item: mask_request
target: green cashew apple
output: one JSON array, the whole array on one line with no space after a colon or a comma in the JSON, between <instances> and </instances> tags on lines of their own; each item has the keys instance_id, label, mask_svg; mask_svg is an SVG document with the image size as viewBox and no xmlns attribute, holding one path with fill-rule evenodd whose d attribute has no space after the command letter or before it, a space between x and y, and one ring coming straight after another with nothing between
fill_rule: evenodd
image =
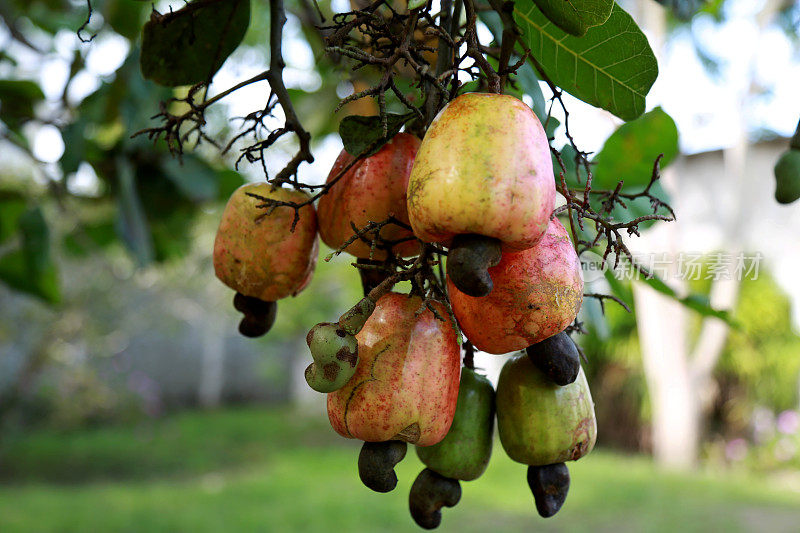
<instances>
[{"instance_id":1,"label":"green cashew apple","mask_svg":"<svg viewBox=\"0 0 800 533\"><path fill-rule=\"evenodd\" d=\"M417 453L421 461L430 469L445 477L466 481L470 481L479 478L487 467L491 455L494 420L494 389L487 378L468 368L462 368L456 411L449 431L443 440L436 444L426 447L417 447Z\"/></svg>"},{"instance_id":2,"label":"green cashew apple","mask_svg":"<svg viewBox=\"0 0 800 533\"><path fill-rule=\"evenodd\" d=\"M521 251L535 245L544 234L554 207L555 190L549 144L541 123L529 107L514 97L496 94L466 93L454 99L436 116L422 141L411 171L408 187L408 210L411 226L419 239L451 247L447 264L448 274L458 285L461 291L476 297L491 293L492 283L485 270L498 262L500 251Z\"/></svg>"},{"instance_id":3,"label":"green cashew apple","mask_svg":"<svg viewBox=\"0 0 800 533\"><path fill-rule=\"evenodd\" d=\"M580 371L576 381L566 386L556 385L532 363L527 355L521 354L510 358L501 371L498 383L496 401L498 430L501 442L509 457L515 461L529 465L545 465L577 460L590 452L596 441L596 422L593 402L584 373Z\"/></svg>"},{"instance_id":4,"label":"green cashew apple","mask_svg":"<svg viewBox=\"0 0 800 533\"><path fill-rule=\"evenodd\" d=\"M357 335L359 361L354 374L345 386L328 395L327 409L331 425L341 436L373 442L397 440L424 446L432 445L442 440L450 428L456 408L460 370L460 348L455 330L450 321L438 320L429 309L425 309L421 298L395 293L387 293L379 299L373 312ZM444 306L439 304L435 306L440 316L448 316Z\"/></svg>"},{"instance_id":5,"label":"green cashew apple","mask_svg":"<svg viewBox=\"0 0 800 533\"><path fill-rule=\"evenodd\" d=\"M464 334L477 348L488 353L501 354L524 349L564 330L577 316L582 303L583 287L580 262L565 229L558 219L550 220L545 236L534 247L518 252L504 252L499 264L488 269L494 284L494 290L488 296L476 298L462 292L448 275L448 291L453 311Z\"/></svg>"},{"instance_id":6,"label":"green cashew apple","mask_svg":"<svg viewBox=\"0 0 800 533\"><path fill-rule=\"evenodd\" d=\"M790 204L800 198L800 149L790 149L783 153L774 168L774 173L776 180L776 184L775 197L778 202L784 204Z\"/></svg>"},{"instance_id":7,"label":"green cashew apple","mask_svg":"<svg viewBox=\"0 0 800 533\"><path fill-rule=\"evenodd\" d=\"M299 209L299 219L292 232L295 210L287 206L279 207L270 212L258 206L263 202L247 193L280 201L298 203L306 202L309 197L303 192L280 188L273 189L268 183L244 184L233 193L224 210L214 243L213 260L216 276L225 284L241 295L234 298L234 306L244 314L239 331L248 336L257 336L267 332L275 318L275 301L298 293L308 285L313 274L318 253L317 218L313 205L309 204Z\"/></svg>"},{"instance_id":8,"label":"green cashew apple","mask_svg":"<svg viewBox=\"0 0 800 533\"><path fill-rule=\"evenodd\" d=\"M553 516L562 506L569 490L570 480L565 461L577 460L590 452L596 442L596 422L593 403L584 373L580 371L576 380L565 386L556 385L536 366L525 353L511 358L502 368L497 387L497 409L498 429L502 446L512 460L528 465L527 479L535 500L537 510L542 517Z\"/></svg>"},{"instance_id":9,"label":"green cashew apple","mask_svg":"<svg viewBox=\"0 0 800 533\"><path fill-rule=\"evenodd\" d=\"M405 225L409 224L406 202L407 186L412 166L420 141L417 137L406 133L398 133L376 153L358 162L339 179L319 201L318 207L319 229L322 240L333 249L337 249L354 235L353 225L360 229L370 221L379 222L392 215ZM391 244L392 252L403 257L419 254L419 244L410 230L394 224L390 224L381 228L379 233L380 239ZM359 258L382 260L388 255L381 247L372 250L370 242L359 239L348 245L345 251ZM343 169L354 160L354 156L342 150L328 175L328 182L337 177Z\"/></svg>"}]
</instances>

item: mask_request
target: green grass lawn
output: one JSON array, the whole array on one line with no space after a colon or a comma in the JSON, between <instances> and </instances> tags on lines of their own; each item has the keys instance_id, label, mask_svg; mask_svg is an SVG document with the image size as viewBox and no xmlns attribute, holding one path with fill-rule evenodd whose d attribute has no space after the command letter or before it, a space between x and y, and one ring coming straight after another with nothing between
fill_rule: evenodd
<instances>
[{"instance_id":1,"label":"green grass lawn","mask_svg":"<svg viewBox=\"0 0 800 533\"><path fill-rule=\"evenodd\" d=\"M238 409L207 413L188 413L133 427L116 427L65 433L50 431L24 435L6 435L0 447L0 532L183 531L187 532L252 531L417 531L407 512L407 493L421 465L412 451L398 467L400 482L394 493L376 494L361 486L356 469L358 443L336 437L323 420L304 417L287 410ZM683 475L658 472L648 460L598 451L571 466L572 486L566 505L556 517L546 520L537 517L525 479L525 467L508 460L497 443L490 467L481 479L462 484L463 497L457 508L445 510L441 531L721 531L800 532L800 495L761 478L710 474Z\"/></svg>"}]
</instances>

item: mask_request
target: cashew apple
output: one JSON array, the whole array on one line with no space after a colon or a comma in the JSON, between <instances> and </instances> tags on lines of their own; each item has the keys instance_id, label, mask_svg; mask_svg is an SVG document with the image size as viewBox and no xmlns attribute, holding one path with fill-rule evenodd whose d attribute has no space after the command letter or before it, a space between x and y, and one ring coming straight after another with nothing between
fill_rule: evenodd
<instances>
[{"instance_id":1,"label":"cashew apple","mask_svg":"<svg viewBox=\"0 0 800 533\"><path fill-rule=\"evenodd\" d=\"M564 386L559 386L553 383L532 363L527 355L521 354L512 357L503 367L498 380L496 402L498 431L503 448L512 460L528 465L539 466L577 460L589 453L595 444L597 428L592 397L582 369L574 383Z\"/></svg>"},{"instance_id":2,"label":"cashew apple","mask_svg":"<svg viewBox=\"0 0 800 533\"><path fill-rule=\"evenodd\" d=\"M460 373L460 350L456 331L450 322L437 319L428 308L417 315L423 304L421 298L388 292L379 299L373 312L357 335L359 363L353 376L344 387L328 395L327 408L331 425L341 436L373 442L399 440L422 446L432 445L442 440L450 428L456 408ZM438 314L447 317L444 306L435 304Z\"/></svg>"},{"instance_id":3,"label":"cashew apple","mask_svg":"<svg viewBox=\"0 0 800 533\"><path fill-rule=\"evenodd\" d=\"M282 201L300 203L308 200L308 195L300 191L278 188L273 191L268 183L245 184L233 193L224 210L214 244L213 260L216 276L224 283L241 294L269 302L295 295L305 288L310 281L316 264L318 245L316 212L310 203L299 210L300 217L293 232L291 228L295 213L293 208L282 206L269 213L264 209L255 207L263 202L247 193Z\"/></svg>"},{"instance_id":4,"label":"cashew apple","mask_svg":"<svg viewBox=\"0 0 800 533\"><path fill-rule=\"evenodd\" d=\"M445 438L435 445L426 447L417 447L417 453L421 461L430 469L445 477L466 481L474 480L481 476L487 467L491 455L494 424L494 389L487 378L468 368L462 368L457 404L453 422Z\"/></svg>"},{"instance_id":5,"label":"cashew apple","mask_svg":"<svg viewBox=\"0 0 800 533\"><path fill-rule=\"evenodd\" d=\"M779 159L774 168L774 173L776 180L775 198L779 203L786 204L794 203L800 196L800 149L791 149L784 152Z\"/></svg>"},{"instance_id":6,"label":"cashew apple","mask_svg":"<svg viewBox=\"0 0 800 533\"><path fill-rule=\"evenodd\" d=\"M405 224L409 224L406 202L407 187L412 165L420 143L417 137L404 133L398 133L375 154L360 161L343 175L319 201L318 212L320 236L325 243L336 250L355 234L352 224L361 229L370 221L379 222L386 219L390 214ZM419 254L419 245L411 231L395 224L389 224L381 228L379 235L384 242L400 241L392 247L394 253L401 256L409 256ZM359 239L347 246L345 251L359 258L365 259L370 258L371 244ZM328 183L335 179L345 167L353 161L354 156L342 150L328 176ZM381 260L386 258L386 251L376 247L371 258Z\"/></svg>"},{"instance_id":7,"label":"cashew apple","mask_svg":"<svg viewBox=\"0 0 800 533\"><path fill-rule=\"evenodd\" d=\"M549 144L541 124L531 108L512 96L496 94L466 93L449 102L434 119L421 144L413 166L408 186L408 214L414 233L423 241L440 243L451 248L451 260L458 255L457 249L463 246L476 246L483 251L468 254L468 260L448 261L448 272L462 291L475 296L482 296L492 291L491 280L480 274L466 275L463 284L459 269L468 268L484 274L487 267L496 264L497 251L522 251L536 244L544 234L554 207L555 189ZM465 243L453 240L460 235L470 236Z\"/></svg>"},{"instance_id":8,"label":"cashew apple","mask_svg":"<svg viewBox=\"0 0 800 533\"><path fill-rule=\"evenodd\" d=\"M505 252L497 266L487 269L494 282L494 289L488 296L477 298L468 295L459 290L448 275L448 289L453 311L464 334L479 349L488 353L501 354L524 349L562 331L576 318L582 302L583 288L580 262L565 229L558 219L550 220L545 236L534 247L518 252Z\"/></svg>"}]
</instances>

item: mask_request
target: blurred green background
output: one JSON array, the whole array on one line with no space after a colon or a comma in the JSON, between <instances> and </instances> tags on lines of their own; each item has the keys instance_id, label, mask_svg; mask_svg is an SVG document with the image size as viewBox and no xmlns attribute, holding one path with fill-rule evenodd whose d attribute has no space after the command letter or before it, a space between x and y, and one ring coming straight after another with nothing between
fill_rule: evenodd
<instances>
[{"instance_id":1,"label":"blurred green background","mask_svg":"<svg viewBox=\"0 0 800 533\"><path fill-rule=\"evenodd\" d=\"M151 4L129 0L93 0L94 13L84 35L97 35L91 43L81 43L74 31L86 18L85 2L77 0L9 0L0 9L0 531L347 531L415 530L407 509L407 492L421 466L413 452L398 466L399 488L385 496L362 487L356 469L359 443L339 438L327 424L323 397L308 389L301 375L309 360L303 337L313 323L331 320L361 297L360 281L347 256L325 262L324 246L312 284L300 296L280 302L277 323L266 339L250 340L238 336L231 292L214 278L210 254L223 203L237 185L264 177L259 165L236 165L240 143L225 155L205 141L177 161L162 143L130 135L151 125L159 100L185 95L142 80L138 65L139 33ZM602 288L622 298L633 310L587 300L581 316L588 333L580 337L599 421L598 449L571 467L572 487L565 507L554 519L539 519L525 481L525 467L511 462L498 444L486 475L464 485L461 504L444 512L442 530L647 531L798 531L800 522L800 343L792 253L798 253L796 205L768 218L777 205L762 202L753 216L774 224L754 241L715 244L703 250L698 278L681 287L686 315L686 336L694 342L708 322L720 252L774 248L756 279L742 279L728 308L737 327L726 331L694 403L701 415L693 444L677 463L659 452L657 410L679 412L678 402L658 398L641 334L642 307L634 294L642 283L609 279ZM322 181L341 147L336 124L347 113L366 113L362 107L331 114L337 102L366 81L322 58L322 43L308 24L305 2L287 2L287 81L303 123L314 134L315 165L303 167L302 179ZM640 21L657 12L665 27L648 26L653 41L688 47L712 79L728 84L725 61L715 57L707 35L751 23L746 1L686 2L622 2ZM671 138L666 147L634 144L643 153L672 151L684 182L664 182L673 198L681 231L703 237L711 224L691 214L710 210L694 187L705 188L728 184L726 143L696 148ZM254 1L251 24L243 43L218 72L211 94L263 70L268 57L266 2ZM752 162L745 177L766 190L774 160L786 144L786 132L765 120L744 130ZM240 123L235 118L265 105L269 90L253 86L207 114L209 136L228 140ZM788 60L796 71L798 2L775 2L762 32L792 52ZM575 135L597 150L619 123L602 116ZM748 84L747 102L754 110L781 99L782 85ZM515 89L541 112L545 100L530 68ZM265 163L270 173L283 167L296 147L289 141L276 146ZM668 126L680 130L682 142L695 131L664 99ZM494 376L502 359L483 356L477 362ZM593 110L568 99L576 122ZM347 1L319 3L324 13L348 9ZM733 198L754 198L744 189L732 189ZM162 1L155 4L162 12L181 3ZM795 122L800 109L781 110Z\"/></svg>"}]
</instances>

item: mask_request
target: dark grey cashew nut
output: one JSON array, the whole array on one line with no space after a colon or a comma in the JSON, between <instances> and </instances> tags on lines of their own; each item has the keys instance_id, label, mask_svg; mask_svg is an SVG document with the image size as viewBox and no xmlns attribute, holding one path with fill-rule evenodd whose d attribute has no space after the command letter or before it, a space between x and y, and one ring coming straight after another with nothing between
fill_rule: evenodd
<instances>
[{"instance_id":1,"label":"dark grey cashew nut","mask_svg":"<svg viewBox=\"0 0 800 533\"><path fill-rule=\"evenodd\" d=\"M261 336L267 333L271 328L275 322L277 310L277 303L270 301L264 301L254 297L247 296L237 292L233 300L234 308L239 311L244 315L239 325L239 332L244 336L253 338Z\"/></svg>"},{"instance_id":2,"label":"dark grey cashew nut","mask_svg":"<svg viewBox=\"0 0 800 533\"><path fill-rule=\"evenodd\" d=\"M501 259L501 241L495 238L474 234L461 234L453 238L448 254L447 265L447 275L461 292L474 297L482 297L487 295L493 290L493 283L487 269L497 265Z\"/></svg>"},{"instance_id":3,"label":"dark grey cashew nut","mask_svg":"<svg viewBox=\"0 0 800 533\"><path fill-rule=\"evenodd\" d=\"M528 356L534 364L540 370L553 382L561 386L568 385L576 380L580 370L580 357L576 345L565 331L530 346L525 350Z\"/></svg>"},{"instance_id":4,"label":"dark grey cashew nut","mask_svg":"<svg viewBox=\"0 0 800 533\"><path fill-rule=\"evenodd\" d=\"M454 507L461 499L461 488L458 480L443 476L426 467L416 478L411 488L409 496L409 506L412 518L421 527L425 529L433 529L439 526L441 522L441 507Z\"/></svg>"},{"instance_id":5,"label":"dark grey cashew nut","mask_svg":"<svg viewBox=\"0 0 800 533\"><path fill-rule=\"evenodd\" d=\"M392 491L396 487L398 479L393 468L405 457L407 450L407 443L400 441L393 440L381 442L365 442L361 449L358 460L359 477L364 485L374 491L383 493Z\"/></svg>"},{"instance_id":6,"label":"dark grey cashew nut","mask_svg":"<svg viewBox=\"0 0 800 533\"><path fill-rule=\"evenodd\" d=\"M541 516L546 518L555 515L565 502L570 487L570 476L567 466L562 463L540 466L529 466L527 474L527 482L533 494L537 511Z\"/></svg>"}]
</instances>

